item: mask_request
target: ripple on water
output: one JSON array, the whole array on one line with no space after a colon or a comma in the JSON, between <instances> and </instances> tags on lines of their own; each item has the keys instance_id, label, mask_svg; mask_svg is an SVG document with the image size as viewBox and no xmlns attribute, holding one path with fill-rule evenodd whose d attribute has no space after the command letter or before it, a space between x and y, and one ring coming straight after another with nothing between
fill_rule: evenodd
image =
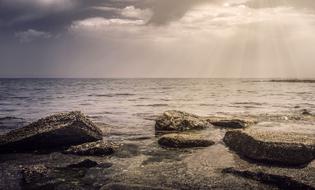
<instances>
[{"instance_id":1,"label":"ripple on water","mask_svg":"<svg viewBox=\"0 0 315 190\"><path fill-rule=\"evenodd\" d=\"M240 105L254 105L259 106L264 105L267 103L253 102L233 102L233 104Z\"/></svg>"},{"instance_id":2,"label":"ripple on water","mask_svg":"<svg viewBox=\"0 0 315 190\"><path fill-rule=\"evenodd\" d=\"M139 104L135 106L142 107L166 107L170 105L167 104Z\"/></svg>"},{"instance_id":3,"label":"ripple on water","mask_svg":"<svg viewBox=\"0 0 315 190\"><path fill-rule=\"evenodd\" d=\"M4 117L0 117L0 134L3 133L10 131L10 130L19 128L27 124L26 120L22 118L11 116L6 116Z\"/></svg>"},{"instance_id":4,"label":"ripple on water","mask_svg":"<svg viewBox=\"0 0 315 190\"><path fill-rule=\"evenodd\" d=\"M27 119L27 121L33 121L56 112L75 110L80 110L91 117L94 122L102 122L111 124L124 126L124 128L115 128L123 133L129 130L146 132L154 130L154 125L153 121L155 116L161 114L164 110L176 109L193 113L207 115L223 113L231 113L235 114L244 113L256 114L269 113L282 113L285 111L292 111L292 107L298 106L302 109L308 109L311 113L315 112L315 85L300 85L293 83L283 83L280 88L273 83L262 83L252 80L235 80L207 79L121 79L117 80L113 79L66 79L62 80L54 79L41 79L27 80L23 79L7 80L0 79L0 116L20 116ZM38 93L43 91L44 88L46 93ZM292 91L297 93L287 93ZM37 91L33 90L37 87Z\"/></svg>"},{"instance_id":5,"label":"ripple on water","mask_svg":"<svg viewBox=\"0 0 315 190\"><path fill-rule=\"evenodd\" d=\"M109 94L90 94L87 96L94 97L110 97L125 96L134 96L137 94L129 93L111 93Z\"/></svg>"}]
</instances>

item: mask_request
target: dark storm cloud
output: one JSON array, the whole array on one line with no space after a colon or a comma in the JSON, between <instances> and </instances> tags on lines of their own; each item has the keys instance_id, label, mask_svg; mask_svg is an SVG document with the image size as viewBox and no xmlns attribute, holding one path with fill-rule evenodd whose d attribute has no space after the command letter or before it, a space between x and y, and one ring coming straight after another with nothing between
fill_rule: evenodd
<instances>
[{"instance_id":1,"label":"dark storm cloud","mask_svg":"<svg viewBox=\"0 0 315 190\"><path fill-rule=\"evenodd\" d=\"M153 14L152 18L149 20L148 24L152 24L161 25L166 24L172 21L179 19L184 16L186 12L192 8L192 7L202 3L209 2L213 2L213 0L180 0L182 1L174 0L159 0L151 2L151 3Z\"/></svg>"},{"instance_id":2,"label":"dark storm cloud","mask_svg":"<svg viewBox=\"0 0 315 190\"><path fill-rule=\"evenodd\" d=\"M175 20L179 19L189 10L196 5L207 2L214 2L218 0L137 0L26 0L0 0L0 28L2 32L13 33L19 31L24 31L31 29L53 33L60 32L68 27L73 21L86 19L91 17L118 18L123 17L114 9L97 9L101 7L108 7L121 9L131 5L137 8L152 10L153 15L147 24L163 25Z\"/></svg>"},{"instance_id":3,"label":"dark storm cloud","mask_svg":"<svg viewBox=\"0 0 315 190\"><path fill-rule=\"evenodd\" d=\"M152 17L149 19L148 24L163 25L181 18L193 7L199 4L213 2L222 4L222 1L218 0L0 0L0 34L8 33L13 34L17 32L25 31L31 29L53 33L61 32L69 26L73 21L80 20L92 17L117 18L123 17L114 9L105 10L96 8L99 7L123 8L132 5L138 8L147 8L152 10ZM252 8L263 8L281 6L285 5L303 8L315 8L315 0L291 0L281 1L259 0L251 0L244 4Z\"/></svg>"},{"instance_id":4,"label":"dark storm cloud","mask_svg":"<svg viewBox=\"0 0 315 190\"><path fill-rule=\"evenodd\" d=\"M130 5L133 1L102 0L27 0L29 1L21 0L2 0L0 3L0 28L2 32L11 32L22 31L30 29L33 29L41 31L54 32L59 32L67 27L75 20L84 19L90 17L98 17L111 18L119 16L118 13L111 9L106 10L96 9L96 7L109 7L118 8Z\"/></svg>"}]
</instances>

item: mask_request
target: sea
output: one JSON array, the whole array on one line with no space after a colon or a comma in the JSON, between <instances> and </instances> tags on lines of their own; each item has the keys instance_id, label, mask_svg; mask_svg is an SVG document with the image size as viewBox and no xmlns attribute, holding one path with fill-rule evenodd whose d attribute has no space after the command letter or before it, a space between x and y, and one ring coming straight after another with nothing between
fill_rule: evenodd
<instances>
[{"instance_id":1,"label":"sea","mask_svg":"<svg viewBox=\"0 0 315 190\"><path fill-rule=\"evenodd\" d=\"M146 79L24 79L0 79L0 134L26 125L41 118L58 112L81 111L93 121L111 126L112 134L119 138L124 138L132 136L149 136L154 134L154 121L157 116L167 110L179 110L204 116L223 114L281 114L301 109L305 109L315 113L315 83L308 81L303 82L291 81L273 81L268 79Z\"/></svg>"}]
</instances>

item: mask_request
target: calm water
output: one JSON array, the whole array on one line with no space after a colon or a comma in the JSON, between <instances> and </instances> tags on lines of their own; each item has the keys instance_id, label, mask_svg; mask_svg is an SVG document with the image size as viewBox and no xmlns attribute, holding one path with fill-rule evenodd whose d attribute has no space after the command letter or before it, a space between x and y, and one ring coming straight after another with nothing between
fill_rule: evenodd
<instances>
[{"instance_id":1,"label":"calm water","mask_svg":"<svg viewBox=\"0 0 315 190\"><path fill-rule=\"evenodd\" d=\"M249 80L195 79L0 79L0 132L4 132L14 128L19 127L52 113L75 110L80 110L89 116L93 121L111 124L116 131L130 135L150 134L153 130L154 117L166 110L175 109L186 111L202 115L207 115L225 113L248 113L252 114L269 113L281 113L300 108L305 108L315 112L315 83L290 83Z\"/></svg>"}]
</instances>

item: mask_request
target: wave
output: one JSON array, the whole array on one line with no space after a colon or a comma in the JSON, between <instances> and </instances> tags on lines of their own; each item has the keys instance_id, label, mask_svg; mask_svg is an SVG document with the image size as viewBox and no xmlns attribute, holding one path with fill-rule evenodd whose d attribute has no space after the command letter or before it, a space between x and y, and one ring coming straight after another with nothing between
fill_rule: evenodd
<instances>
[{"instance_id":1,"label":"wave","mask_svg":"<svg viewBox=\"0 0 315 190\"><path fill-rule=\"evenodd\" d=\"M15 99L20 99L18 100L27 99L31 97L23 96L13 96L8 98Z\"/></svg>"},{"instance_id":2,"label":"wave","mask_svg":"<svg viewBox=\"0 0 315 190\"><path fill-rule=\"evenodd\" d=\"M10 120L25 120L22 118L20 118L12 116L6 116L4 117L0 117L0 121L2 121L7 120L5 121Z\"/></svg>"},{"instance_id":3,"label":"wave","mask_svg":"<svg viewBox=\"0 0 315 190\"><path fill-rule=\"evenodd\" d=\"M90 96L97 97L109 97L124 96L133 96L137 94L127 93L111 93L109 94L89 94L88 96L92 97Z\"/></svg>"},{"instance_id":4,"label":"wave","mask_svg":"<svg viewBox=\"0 0 315 190\"><path fill-rule=\"evenodd\" d=\"M137 104L139 105L135 105L141 107L142 106L155 107L166 107L170 105L167 104Z\"/></svg>"},{"instance_id":5,"label":"wave","mask_svg":"<svg viewBox=\"0 0 315 190\"><path fill-rule=\"evenodd\" d=\"M235 102L232 104L239 105L254 105L259 106L263 105L263 103L253 102Z\"/></svg>"},{"instance_id":6,"label":"wave","mask_svg":"<svg viewBox=\"0 0 315 190\"><path fill-rule=\"evenodd\" d=\"M203 103L199 104L199 106L215 106L215 104L212 104Z\"/></svg>"}]
</instances>

